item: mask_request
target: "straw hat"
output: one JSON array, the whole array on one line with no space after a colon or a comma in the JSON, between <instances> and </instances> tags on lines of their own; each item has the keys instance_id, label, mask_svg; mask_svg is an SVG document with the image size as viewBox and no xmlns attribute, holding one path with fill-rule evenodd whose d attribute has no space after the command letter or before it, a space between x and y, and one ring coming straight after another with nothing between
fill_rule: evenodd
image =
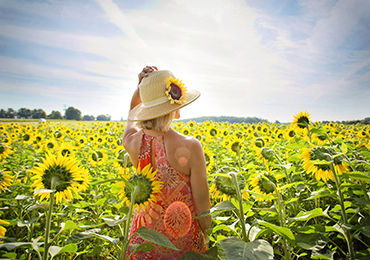
<instances>
[{"instance_id":1,"label":"straw hat","mask_svg":"<svg viewBox=\"0 0 370 260\"><path fill-rule=\"evenodd\" d=\"M143 101L129 112L128 119L132 121L144 121L160 117L177 110L189 104L194 101L200 96L200 92L196 90L187 90L183 83L173 75L171 71L167 70L158 70L150 73L144 78L139 86L141 100Z\"/></svg>"}]
</instances>

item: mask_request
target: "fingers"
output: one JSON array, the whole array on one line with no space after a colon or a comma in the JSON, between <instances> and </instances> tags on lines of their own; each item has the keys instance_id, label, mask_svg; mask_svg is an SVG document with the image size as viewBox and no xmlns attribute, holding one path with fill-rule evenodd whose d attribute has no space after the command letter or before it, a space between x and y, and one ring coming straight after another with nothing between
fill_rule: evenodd
<instances>
[{"instance_id":1,"label":"fingers","mask_svg":"<svg viewBox=\"0 0 370 260\"><path fill-rule=\"evenodd\" d=\"M147 67L143 68L142 72L138 74L139 81L138 86L141 83L142 79L148 76L149 74L150 73L154 71L154 70L158 70L157 67L153 66L145 66Z\"/></svg>"}]
</instances>

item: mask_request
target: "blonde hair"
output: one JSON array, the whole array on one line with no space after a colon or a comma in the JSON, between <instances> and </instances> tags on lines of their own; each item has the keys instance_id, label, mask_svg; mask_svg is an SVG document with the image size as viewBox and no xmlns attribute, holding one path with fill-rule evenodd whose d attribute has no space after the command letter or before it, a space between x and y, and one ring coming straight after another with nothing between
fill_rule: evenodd
<instances>
[{"instance_id":1,"label":"blonde hair","mask_svg":"<svg viewBox=\"0 0 370 260\"><path fill-rule=\"evenodd\" d=\"M176 111L174 111L161 117L143 121L139 121L137 122L137 126L142 129L152 130L156 130L162 132L164 132L168 130L172 122L175 117Z\"/></svg>"}]
</instances>

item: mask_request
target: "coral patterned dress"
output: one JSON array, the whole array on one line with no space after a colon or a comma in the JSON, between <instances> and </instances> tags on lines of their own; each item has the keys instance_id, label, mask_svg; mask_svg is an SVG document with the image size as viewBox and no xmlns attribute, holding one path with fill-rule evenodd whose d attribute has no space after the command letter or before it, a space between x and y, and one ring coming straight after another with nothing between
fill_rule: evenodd
<instances>
[{"instance_id":1,"label":"coral patterned dress","mask_svg":"<svg viewBox=\"0 0 370 260\"><path fill-rule=\"evenodd\" d=\"M130 231L130 237L139 227L144 226L153 229L165 235L180 251L177 251L153 244L156 247L151 251L147 252L139 251L134 253L131 259L151 259L155 260L166 259L179 259L185 252L193 250L199 253L206 251L206 244L204 235L196 219L190 218L196 215L192 196L189 176L179 172L170 165L166 157L163 135L154 137L147 135L144 132L142 139L138 160L142 168L151 163L151 145L154 152L157 172L155 180L164 182L161 193L155 194L156 202L150 202L147 208L142 208L139 212L135 211ZM140 236L136 235L131 239L130 244L141 244L145 242Z\"/></svg>"}]
</instances>

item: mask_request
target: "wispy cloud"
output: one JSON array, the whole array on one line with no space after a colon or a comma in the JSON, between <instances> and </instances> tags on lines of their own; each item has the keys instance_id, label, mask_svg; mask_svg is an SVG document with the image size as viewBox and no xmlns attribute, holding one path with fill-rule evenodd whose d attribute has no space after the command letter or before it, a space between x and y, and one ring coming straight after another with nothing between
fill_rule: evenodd
<instances>
[{"instance_id":1,"label":"wispy cloud","mask_svg":"<svg viewBox=\"0 0 370 260\"><path fill-rule=\"evenodd\" d=\"M155 7L148 8L138 5L127 11L125 3L112 0L96 0L82 3L68 2L28 2L24 5L14 2L0 5L9 9L9 16L15 16L0 23L0 36L28 47L31 52L34 45L40 47L26 57L0 52L0 72L7 80L0 79L0 91L6 91L13 78L17 85L13 92L23 89L28 92L55 98L63 99L67 93L75 93L79 98L89 87L91 92L81 106L87 111L97 111L96 104L101 102L101 106L112 111L108 112L116 119L126 115L127 107L136 84L136 76L144 65L156 65L160 68L170 69L191 88L200 89L203 97L183 111L182 116L217 115L255 116L271 120L290 121L293 115L301 110L307 110L315 116L315 120L334 119L351 119L342 107L356 112L360 118L367 116L363 111L369 111L369 105L362 101L369 93L370 50L369 29L366 25L370 20L368 1L328 0L298 1L295 7L286 6L281 2L270 1L268 6L255 1L238 1L215 0L210 3L206 1L173 0L158 2ZM21 11L24 22L17 15L13 10ZM355 109L355 99L362 109ZM88 99L94 100L94 104L89 105Z\"/></svg>"}]
</instances>

